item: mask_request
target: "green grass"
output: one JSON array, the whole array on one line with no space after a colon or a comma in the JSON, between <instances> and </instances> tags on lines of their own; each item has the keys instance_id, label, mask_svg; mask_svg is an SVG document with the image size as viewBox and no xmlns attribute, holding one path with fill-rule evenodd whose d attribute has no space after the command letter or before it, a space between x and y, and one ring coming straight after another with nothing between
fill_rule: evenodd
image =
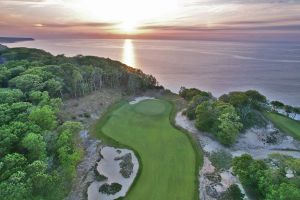
<instances>
[{"instance_id":1,"label":"green grass","mask_svg":"<svg viewBox=\"0 0 300 200\"><path fill-rule=\"evenodd\" d=\"M300 140L300 122L289 118L280 114L270 112L266 112L265 114L273 123L277 128L286 133L294 137L299 140Z\"/></svg>"},{"instance_id":2,"label":"green grass","mask_svg":"<svg viewBox=\"0 0 300 200\"><path fill-rule=\"evenodd\" d=\"M133 200L191 200L198 199L198 180L199 155L189 137L184 133L172 126L170 122L170 115L173 110L173 106L170 102L163 100L146 100L134 105L131 105L125 102L120 102L109 109L107 113L96 126L94 133L106 142L118 146L128 147L136 152L140 162L140 168L137 179L135 180L134 184L124 199Z\"/></svg>"}]
</instances>

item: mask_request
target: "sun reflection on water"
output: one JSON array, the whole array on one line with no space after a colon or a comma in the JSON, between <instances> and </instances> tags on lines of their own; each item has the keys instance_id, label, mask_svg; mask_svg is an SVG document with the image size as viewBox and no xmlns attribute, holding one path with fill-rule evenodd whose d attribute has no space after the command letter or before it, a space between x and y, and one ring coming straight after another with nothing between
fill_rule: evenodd
<instances>
[{"instance_id":1,"label":"sun reflection on water","mask_svg":"<svg viewBox=\"0 0 300 200\"><path fill-rule=\"evenodd\" d=\"M122 62L129 66L134 67L136 67L135 54L134 47L133 43L131 39L126 39L125 41L124 39L123 49L123 53Z\"/></svg>"}]
</instances>

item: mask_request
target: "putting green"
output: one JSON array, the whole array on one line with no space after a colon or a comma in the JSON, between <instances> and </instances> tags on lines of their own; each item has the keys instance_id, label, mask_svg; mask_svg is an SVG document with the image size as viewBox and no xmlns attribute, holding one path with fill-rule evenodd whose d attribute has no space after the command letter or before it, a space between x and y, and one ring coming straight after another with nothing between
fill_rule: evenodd
<instances>
[{"instance_id":1,"label":"putting green","mask_svg":"<svg viewBox=\"0 0 300 200\"><path fill-rule=\"evenodd\" d=\"M169 120L170 113L172 109L172 105L168 102L163 100L146 100L132 105L127 103L116 109L111 112L109 117L101 127L102 134L108 136L116 141L133 149L138 153L141 166L141 170L137 180L125 198L129 200L192 200L197 198L197 180L196 153L190 141L186 135L172 126Z\"/></svg>"}]
</instances>

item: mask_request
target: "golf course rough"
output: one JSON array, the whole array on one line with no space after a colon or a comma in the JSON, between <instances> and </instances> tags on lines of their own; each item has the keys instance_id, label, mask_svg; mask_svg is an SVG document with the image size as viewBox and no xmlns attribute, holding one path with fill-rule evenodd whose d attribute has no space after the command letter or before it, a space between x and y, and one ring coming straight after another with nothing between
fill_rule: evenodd
<instances>
[{"instance_id":1,"label":"golf course rough","mask_svg":"<svg viewBox=\"0 0 300 200\"><path fill-rule=\"evenodd\" d=\"M197 186L196 167L196 153L186 135L172 126L169 118L172 106L168 101L154 99L156 100L145 100L133 105L126 103L110 113L110 117L102 127L102 133L118 142L131 148L138 153L141 170L137 180L124 199L129 200L194 200L196 191L198 190Z\"/></svg>"}]
</instances>

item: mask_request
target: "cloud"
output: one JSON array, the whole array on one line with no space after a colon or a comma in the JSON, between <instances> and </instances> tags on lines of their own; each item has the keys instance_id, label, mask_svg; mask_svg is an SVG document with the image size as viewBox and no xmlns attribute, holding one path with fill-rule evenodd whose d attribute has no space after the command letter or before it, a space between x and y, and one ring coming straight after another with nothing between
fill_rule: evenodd
<instances>
[{"instance_id":1,"label":"cloud","mask_svg":"<svg viewBox=\"0 0 300 200\"><path fill-rule=\"evenodd\" d=\"M276 31L280 30L289 31L300 31L300 24L295 24L297 25L275 25L255 26L249 26L245 27L237 26L231 27L225 26L205 27L183 26L166 26L154 25L139 27L142 29L156 30L159 31L159 30L164 31L177 31L196 32L219 31Z\"/></svg>"},{"instance_id":2,"label":"cloud","mask_svg":"<svg viewBox=\"0 0 300 200\"><path fill-rule=\"evenodd\" d=\"M186 5L192 6L199 5L216 4L300 4L300 1L296 0L197 0L195 1L186 3Z\"/></svg>"},{"instance_id":3,"label":"cloud","mask_svg":"<svg viewBox=\"0 0 300 200\"><path fill-rule=\"evenodd\" d=\"M242 25L240 26L249 25L265 25L269 24L284 23L300 23L300 17L295 17L293 18L281 18L277 19L259 20L245 20L235 21L231 21L216 23L216 25Z\"/></svg>"},{"instance_id":4,"label":"cloud","mask_svg":"<svg viewBox=\"0 0 300 200\"><path fill-rule=\"evenodd\" d=\"M63 28L80 27L110 27L116 25L116 23L109 23L99 22L101 23L95 22L73 22L71 23L55 23L49 24L51 23L40 24L40 27L44 27L59 28Z\"/></svg>"},{"instance_id":5,"label":"cloud","mask_svg":"<svg viewBox=\"0 0 300 200\"><path fill-rule=\"evenodd\" d=\"M40 2L44 2L48 0L13 0L7 1L9 0L5 0L1 2L20 2L29 3Z\"/></svg>"}]
</instances>

